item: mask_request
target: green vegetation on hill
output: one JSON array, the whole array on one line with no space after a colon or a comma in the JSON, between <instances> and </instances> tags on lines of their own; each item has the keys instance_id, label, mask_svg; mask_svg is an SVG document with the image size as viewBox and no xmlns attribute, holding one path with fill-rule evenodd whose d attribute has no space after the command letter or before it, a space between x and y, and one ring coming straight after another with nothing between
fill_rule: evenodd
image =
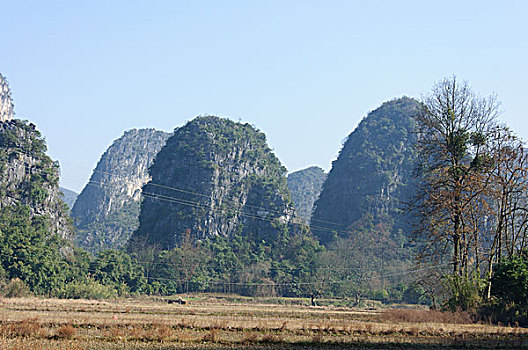
<instances>
[{"instance_id":1,"label":"green vegetation on hill","mask_svg":"<svg viewBox=\"0 0 528 350\"><path fill-rule=\"evenodd\" d=\"M412 174L414 167L414 156L413 145L416 139L413 133L414 123L412 118L419 105L415 100L405 97L387 102L369 114L348 137L337 159L333 163L318 200L317 199L311 221L313 231L323 245L329 244L337 237L347 238L351 227L367 216L389 225L393 237L401 246L411 233L404 214L405 204L413 195Z\"/></svg>"},{"instance_id":2,"label":"green vegetation on hill","mask_svg":"<svg viewBox=\"0 0 528 350\"><path fill-rule=\"evenodd\" d=\"M73 249L70 241L72 229L67 206L62 200L58 185L59 172L57 163L53 162L46 154L47 148L43 137L33 124L15 119L0 123L0 286L8 279L19 279L34 292L40 294L50 294L68 281L70 275L66 257L72 254Z\"/></svg>"},{"instance_id":3,"label":"green vegetation on hill","mask_svg":"<svg viewBox=\"0 0 528 350\"><path fill-rule=\"evenodd\" d=\"M149 271L149 277L154 281L168 281L151 283L154 289L164 293L192 290L231 291L248 294L261 293L260 289L265 288L271 293L288 294L301 292L292 284L306 280L315 269L318 247L304 226L291 223L294 213L286 182L286 170L268 147L265 136L250 125L210 116L196 118L177 130L158 154L150 170L151 180L143 189L144 198L141 205L140 225L128 247L141 261L149 260L153 266ZM290 287L280 286L286 282Z\"/></svg>"},{"instance_id":4,"label":"green vegetation on hill","mask_svg":"<svg viewBox=\"0 0 528 350\"><path fill-rule=\"evenodd\" d=\"M11 209L19 205L26 206L29 210L28 215L31 217L38 216L49 220L51 234L57 234L63 237L71 237L72 233L71 221L68 215L68 209L62 199L62 195L58 186L59 172L58 163L54 162L46 154L47 147L44 139L34 125L28 122L14 119L6 122L0 122L0 210Z\"/></svg>"},{"instance_id":5,"label":"green vegetation on hill","mask_svg":"<svg viewBox=\"0 0 528 350\"><path fill-rule=\"evenodd\" d=\"M239 234L252 237L255 241L276 239L280 230L286 230L293 213L293 209L286 183L285 169L267 145L265 135L248 124L242 124L216 117L198 117L175 131L158 154L149 171L152 180L143 187L144 198L141 205L140 226L133 236L137 240L143 239L149 245L155 245L164 249L176 247L188 230L193 240L197 240L215 236L230 237Z\"/></svg>"},{"instance_id":6,"label":"green vegetation on hill","mask_svg":"<svg viewBox=\"0 0 528 350\"><path fill-rule=\"evenodd\" d=\"M348 137L338 157L334 162L316 202L310 222L312 232L327 249L319 258L321 268L327 271L320 277L333 281L342 281L323 289L324 293L344 296L354 295L358 304L363 296L377 289L380 293L377 298L394 300L389 287L402 282L414 284L413 276L400 273L412 268L416 250L410 240L412 228L405 210L406 204L412 197L415 186L413 182L415 136L413 132L414 124L413 116L420 104L415 100L404 97L387 102L367 115Z\"/></svg>"}]
</instances>

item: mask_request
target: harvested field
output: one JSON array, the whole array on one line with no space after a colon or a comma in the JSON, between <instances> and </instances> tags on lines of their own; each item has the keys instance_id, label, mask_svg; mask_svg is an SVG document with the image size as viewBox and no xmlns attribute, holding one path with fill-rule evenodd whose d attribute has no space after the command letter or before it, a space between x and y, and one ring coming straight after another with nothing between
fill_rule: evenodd
<instances>
[{"instance_id":1,"label":"harvested field","mask_svg":"<svg viewBox=\"0 0 528 350\"><path fill-rule=\"evenodd\" d=\"M243 301L203 295L185 298L190 301L185 305L171 304L160 298L136 298L108 301L44 299L37 298L1 299L0 304L0 349L73 349L260 349L392 349L411 348L415 349L484 348L528 348L528 329L480 324L472 324L468 316L463 314L447 314L422 310L365 310L349 308L323 307L312 307L297 305L266 304L255 301Z\"/></svg>"}]
</instances>

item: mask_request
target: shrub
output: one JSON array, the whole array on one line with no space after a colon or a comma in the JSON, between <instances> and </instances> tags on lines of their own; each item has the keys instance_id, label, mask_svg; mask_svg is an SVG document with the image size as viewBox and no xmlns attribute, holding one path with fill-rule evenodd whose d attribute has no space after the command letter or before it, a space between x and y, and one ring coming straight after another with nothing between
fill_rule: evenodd
<instances>
[{"instance_id":1,"label":"shrub","mask_svg":"<svg viewBox=\"0 0 528 350\"><path fill-rule=\"evenodd\" d=\"M508 323L513 324L528 325L528 251L523 251L522 253L505 259L496 266L494 274L492 278L492 286L491 293L493 297L489 302L481 307L479 311L479 316L486 321Z\"/></svg>"},{"instance_id":2,"label":"shrub","mask_svg":"<svg viewBox=\"0 0 528 350\"><path fill-rule=\"evenodd\" d=\"M388 290L380 289L382 290L377 290L373 292L372 291L371 298L374 300L380 301L385 303L386 302L387 302L389 298L389 293L386 291Z\"/></svg>"},{"instance_id":3,"label":"shrub","mask_svg":"<svg viewBox=\"0 0 528 350\"><path fill-rule=\"evenodd\" d=\"M424 302L424 299L425 291L423 287L417 284L413 284L408 287L403 294L403 301L410 304L419 304Z\"/></svg>"},{"instance_id":4,"label":"shrub","mask_svg":"<svg viewBox=\"0 0 528 350\"><path fill-rule=\"evenodd\" d=\"M477 278L468 278L461 276L447 276L444 280L446 284L449 295L449 298L446 303L445 308L450 311L454 312L459 310L464 311L475 311L482 301L481 293L483 289L482 287L483 281Z\"/></svg>"},{"instance_id":5,"label":"shrub","mask_svg":"<svg viewBox=\"0 0 528 350\"><path fill-rule=\"evenodd\" d=\"M64 339L71 339L76 333L76 328L70 325L63 325L57 329L55 333L57 338Z\"/></svg>"},{"instance_id":6,"label":"shrub","mask_svg":"<svg viewBox=\"0 0 528 350\"><path fill-rule=\"evenodd\" d=\"M23 297L31 296L32 294L28 287L27 286L23 281L18 278L15 278L10 280L8 284L4 287L3 295L6 297L10 298Z\"/></svg>"},{"instance_id":7,"label":"shrub","mask_svg":"<svg viewBox=\"0 0 528 350\"><path fill-rule=\"evenodd\" d=\"M214 328L209 329L209 333L207 333L202 337L202 341L207 342L213 342L213 343L218 341L218 329Z\"/></svg>"},{"instance_id":8,"label":"shrub","mask_svg":"<svg viewBox=\"0 0 528 350\"><path fill-rule=\"evenodd\" d=\"M528 252L524 252L522 254L509 258L498 264L492 279L492 295L506 303L514 304L524 308L528 308Z\"/></svg>"},{"instance_id":9,"label":"shrub","mask_svg":"<svg viewBox=\"0 0 528 350\"><path fill-rule=\"evenodd\" d=\"M109 286L102 285L102 284L89 278L86 282L75 282L67 284L57 295L59 298L74 299L106 299L116 297L117 293L115 289Z\"/></svg>"}]
</instances>

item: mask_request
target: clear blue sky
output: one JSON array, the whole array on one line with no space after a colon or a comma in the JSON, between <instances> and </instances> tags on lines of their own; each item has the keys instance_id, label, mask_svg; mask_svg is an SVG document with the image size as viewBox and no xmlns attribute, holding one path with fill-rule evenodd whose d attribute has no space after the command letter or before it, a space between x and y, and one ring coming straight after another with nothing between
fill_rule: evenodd
<instances>
[{"instance_id":1,"label":"clear blue sky","mask_svg":"<svg viewBox=\"0 0 528 350\"><path fill-rule=\"evenodd\" d=\"M168 131L201 114L214 114L252 123L267 134L269 143L285 166L291 171L317 164L328 170L339 151L343 140L366 114L387 100L404 95L420 98L437 81L454 74L470 83L474 90L485 96L495 92L502 102L502 120L524 138L528 139L527 107L528 57L528 1L292 1L128 1L1 1L0 72L7 76L12 89L17 117L33 121L46 137L50 155L61 163L63 186L80 192L104 150L128 128L152 127Z\"/></svg>"}]
</instances>

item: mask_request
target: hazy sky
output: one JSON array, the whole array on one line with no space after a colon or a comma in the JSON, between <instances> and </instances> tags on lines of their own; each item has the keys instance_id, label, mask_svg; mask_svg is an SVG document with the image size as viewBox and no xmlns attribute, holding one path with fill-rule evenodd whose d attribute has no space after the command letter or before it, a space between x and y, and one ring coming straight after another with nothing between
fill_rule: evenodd
<instances>
[{"instance_id":1,"label":"hazy sky","mask_svg":"<svg viewBox=\"0 0 528 350\"><path fill-rule=\"evenodd\" d=\"M502 120L524 138L528 139L527 107L528 57L528 1L364 1L256 1L0 1L1 14L0 71L8 78L13 94L17 117L33 121L46 137L50 155L61 164L63 186L76 191L81 190L104 150L127 129L151 127L169 131L198 115L212 114L252 123L267 134L269 144L290 172L315 164L329 170L345 138L365 115L385 101L404 95L418 98L429 91L435 82L453 74L469 83L481 95L497 94L502 103Z\"/></svg>"}]
</instances>

